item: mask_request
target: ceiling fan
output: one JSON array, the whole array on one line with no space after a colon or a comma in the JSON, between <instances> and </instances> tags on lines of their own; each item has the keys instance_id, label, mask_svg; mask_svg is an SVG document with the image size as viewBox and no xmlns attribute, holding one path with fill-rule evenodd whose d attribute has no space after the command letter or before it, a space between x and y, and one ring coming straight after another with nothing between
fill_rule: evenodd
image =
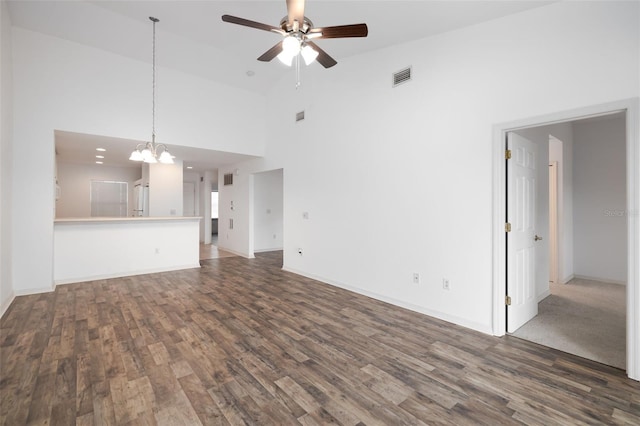
<instances>
[{"instance_id":1,"label":"ceiling fan","mask_svg":"<svg viewBox=\"0 0 640 426\"><path fill-rule=\"evenodd\" d=\"M222 21L280 34L283 38L281 41L256 59L260 61L268 62L277 57L285 64L291 66L293 60L299 53L307 65L316 60L327 69L337 64L335 60L317 45L313 40L318 39L364 37L368 36L368 29L366 23L358 24L315 28L310 20L304 16L305 0L286 0L288 14L281 21L278 27L249 20L229 15L222 15Z\"/></svg>"}]
</instances>

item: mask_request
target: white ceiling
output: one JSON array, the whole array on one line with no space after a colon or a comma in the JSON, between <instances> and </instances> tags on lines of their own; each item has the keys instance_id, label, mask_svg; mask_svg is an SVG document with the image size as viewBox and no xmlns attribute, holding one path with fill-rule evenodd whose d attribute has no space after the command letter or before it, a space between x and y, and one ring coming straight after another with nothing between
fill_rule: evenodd
<instances>
[{"instance_id":1,"label":"white ceiling","mask_svg":"<svg viewBox=\"0 0 640 426\"><path fill-rule=\"evenodd\" d=\"M157 25L157 65L178 70L249 91L265 93L288 71L277 59L269 63L260 62L255 59L280 40L277 34L222 22L221 15L228 14L277 26L286 13L286 0L230 1L202 0L106 0L100 1L8 0L12 25L101 49L151 64L152 25L148 17L153 16L161 20ZM315 41L338 61L362 53L464 27L548 4L558 0L440 1L413 0L348 1L307 0L305 14L317 26L330 26L367 22L369 30L368 38L320 40ZM67 132L56 132L56 147L59 162L95 163L95 148L101 145L108 149L104 164L125 167L137 166L127 158L134 146L141 142ZM215 169L224 164L231 164L251 157L202 149L172 146L170 152L198 171Z\"/></svg>"},{"instance_id":2,"label":"white ceiling","mask_svg":"<svg viewBox=\"0 0 640 426\"><path fill-rule=\"evenodd\" d=\"M96 161L103 161L102 166L140 168L142 163L127 160L137 144L146 142L133 140L62 131L57 130L55 134L55 146L58 162L65 163L95 165L97 168ZM184 169L200 173L215 170L222 166L233 164L256 157L245 155L198 148L172 145L168 147L171 154L183 162ZM98 152L96 148L105 148L106 152ZM98 159L95 155L102 155L105 159Z\"/></svg>"},{"instance_id":3,"label":"white ceiling","mask_svg":"<svg viewBox=\"0 0 640 426\"><path fill-rule=\"evenodd\" d=\"M249 90L265 93L288 69L278 61L263 63L255 59L279 41L281 37L276 34L222 22L221 15L228 14L277 26L286 13L286 0L232 1L200 0L149 0L57 1L9 0L9 8L13 25L95 47L142 61L151 62L152 23L147 18L153 16L161 20L157 25L157 64ZM305 14L317 26L330 26L367 22L369 29L368 38L317 40L318 45L339 61L347 57L475 24L551 3L558 0L440 1L413 0L350 1L307 0ZM256 74L252 77L246 76L249 69Z\"/></svg>"}]
</instances>

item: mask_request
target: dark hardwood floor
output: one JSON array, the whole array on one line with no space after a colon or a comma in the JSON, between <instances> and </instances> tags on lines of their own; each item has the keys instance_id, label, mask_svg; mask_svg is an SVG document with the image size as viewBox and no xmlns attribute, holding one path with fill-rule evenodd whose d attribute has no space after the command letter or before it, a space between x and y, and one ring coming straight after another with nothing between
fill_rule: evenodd
<instances>
[{"instance_id":1,"label":"dark hardwood floor","mask_svg":"<svg viewBox=\"0 0 640 426\"><path fill-rule=\"evenodd\" d=\"M6 425L39 424L148 424L181 425L212 424L311 425L331 423L348 425L447 424L640 424L640 383L627 379L623 371L517 339L492 337L281 271L281 253L268 253L251 260L236 257L204 261L202 269L198 269L59 286L54 293L17 297L0 323L0 422Z\"/></svg>"}]
</instances>

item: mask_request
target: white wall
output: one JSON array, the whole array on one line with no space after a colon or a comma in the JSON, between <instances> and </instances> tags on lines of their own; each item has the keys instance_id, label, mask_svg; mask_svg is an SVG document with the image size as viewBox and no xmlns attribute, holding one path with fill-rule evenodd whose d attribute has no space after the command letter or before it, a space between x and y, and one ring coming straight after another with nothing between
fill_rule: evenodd
<instances>
[{"instance_id":1,"label":"white wall","mask_svg":"<svg viewBox=\"0 0 640 426\"><path fill-rule=\"evenodd\" d=\"M283 169L254 174L253 214L254 232L254 252L274 250L281 250L283 247Z\"/></svg>"},{"instance_id":2,"label":"white wall","mask_svg":"<svg viewBox=\"0 0 640 426\"><path fill-rule=\"evenodd\" d=\"M105 180L127 182L129 195L128 202L128 216L132 216L135 205L133 198L134 186L135 181L141 178L141 168L134 168L99 166L58 162L57 167L58 184L61 190L61 196L56 202L56 218L85 217L91 217L90 194L91 180Z\"/></svg>"},{"instance_id":3,"label":"white wall","mask_svg":"<svg viewBox=\"0 0 640 426\"><path fill-rule=\"evenodd\" d=\"M183 161L176 159L174 164L164 164L158 163L149 165L149 216L163 217L170 216L182 216L184 207L183 202Z\"/></svg>"},{"instance_id":4,"label":"white wall","mask_svg":"<svg viewBox=\"0 0 640 426\"><path fill-rule=\"evenodd\" d=\"M639 96L639 3L560 2L494 21L343 60L329 71L315 65L304 69L303 86L297 91L289 74L269 94L267 119L269 135L265 160L246 162L220 171L220 175L238 168L233 187L221 187L221 206L234 201L235 228L224 241L225 246L249 256L249 173L284 168L284 268L486 332L492 332L492 135L493 125ZM394 89L390 88L391 73L412 64L413 80ZM295 112L306 109L306 120L294 123ZM442 290L442 277L450 279L451 291ZM412 272L421 273L421 284L412 284ZM309 212L309 220L302 220L303 211ZM304 248L304 256L297 255L298 247Z\"/></svg>"},{"instance_id":5,"label":"white wall","mask_svg":"<svg viewBox=\"0 0 640 426\"><path fill-rule=\"evenodd\" d=\"M201 207L200 204L201 191L200 186L201 185L200 178L200 174L196 172L190 171L183 171L183 178L184 182L189 182L194 184L195 190L195 216L200 216Z\"/></svg>"},{"instance_id":6,"label":"white wall","mask_svg":"<svg viewBox=\"0 0 640 426\"><path fill-rule=\"evenodd\" d=\"M17 293L51 290L53 279L53 219L54 129L138 140L146 140L149 130L149 95L150 63L144 63L75 43L14 27L12 31L13 42L14 102L14 127L13 150L15 167L12 173L13 192L11 206L14 217L12 227L19 238L12 241L13 287ZM264 97L159 66L158 73L156 122L157 142L255 155L264 154ZM32 259L38 259L39 268L33 268Z\"/></svg>"},{"instance_id":7,"label":"white wall","mask_svg":"<svg viewBox=\"0 0 640 426\"><path fill-rule=\"evenodd\" d=\"M1 0L0 5L0 198L2 202L0 206L0 316L5 312L13 298L14 292L12 281L12 255L11 251L12 237L12 217L11 204L5 201L12 199L12 153L13 119L12 58L11 33L11 22L6 0Z\"/></svg>"},{"instance_id":8,"label":"white wall","mask_svg":"<svg viewBox=\"0 0 640 426\"><path fill-rule=\"evenodd\" d=\"M579 277L595 279L607 282L627 283L627 218L626 195L626 134L624 117L592 122L574 122L574 223L575 241L574 274Z\"/></svg>"}]
</instances>

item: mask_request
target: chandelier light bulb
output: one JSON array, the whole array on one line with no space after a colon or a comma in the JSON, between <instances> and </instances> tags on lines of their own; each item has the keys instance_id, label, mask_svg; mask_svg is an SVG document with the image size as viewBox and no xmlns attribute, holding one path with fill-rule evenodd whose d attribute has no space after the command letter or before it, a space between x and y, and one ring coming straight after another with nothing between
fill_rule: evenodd
<instances>
[{"instance_id":1,"label":"chandelier light bulb","mask_svg":"<svg viewBox=\"0 0 640 426\"><path fill-rule=\"evenodd\" d=\"M160 156L159 155L158 161L163 164L172 164L174 163L173 158L167 150L164 150Z\"/></svg>"},{"instance_id":2,"label":"chandelier light bulb","mask_svg":"<svg viewBox=\"0 0 640 426\"><path fill-rule=\"evenodd\" d=\"M137 149L132 152L130 158L129 156L129 160L134 161L143 161L144 159L141 152Z\"/></svg>"}]
</instances>

